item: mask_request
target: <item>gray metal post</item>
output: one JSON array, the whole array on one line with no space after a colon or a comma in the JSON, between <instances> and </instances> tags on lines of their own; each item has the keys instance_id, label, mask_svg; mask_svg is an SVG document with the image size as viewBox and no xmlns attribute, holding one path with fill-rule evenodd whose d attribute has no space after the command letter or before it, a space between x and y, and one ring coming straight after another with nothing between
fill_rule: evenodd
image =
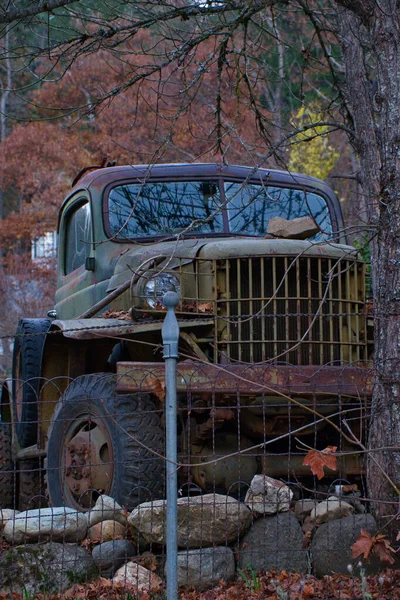
<instances>
[{"instance_id":1,"label":"gray metal post","mask_svg":"<svg viewBox=\"0 0 400 600\"><path fill-rule=\"evenodd\" d=\"M166 465L167 485L167 524L166 528L167 540L167 600L177 600L178 589L177 578L177 460L177 397L176 366L178 354L179 327L174 310L179 302L179 295L174 292L167 292L163 298L163 304L168 310L162 326L163 349L165 362L166 384L166 455L167 461Z\"/></svg>"}]
</instances>

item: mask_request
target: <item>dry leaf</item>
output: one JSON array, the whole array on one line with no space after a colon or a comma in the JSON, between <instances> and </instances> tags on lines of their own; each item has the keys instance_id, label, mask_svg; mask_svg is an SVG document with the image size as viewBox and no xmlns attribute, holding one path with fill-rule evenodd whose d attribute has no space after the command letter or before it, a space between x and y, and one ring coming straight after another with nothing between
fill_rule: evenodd
<instances>
[{"instance_id":1,"label":"dry leaf","mask_svg":"<svg viewBox=\"0 0 400 600\"><path fill-rule=\"evenodd\" d=\"M395 563L392 553L395 553L395 550L391 547L388 539L383 535L379 534L374 538L373 551L375 555L379 558L381 562L387 562L391 564Z\"/></svg>"},{"instance_id":2,"label":"dry leaf","mask_svg":"<svg viewBox=\"0 0 400 600\"><path fill-rule=\"evenodd\" d=\"M387 562L391 564L395 562L392 555L395 551L390 545L389 540L384 535L379 534L375 537L371 536L368 531L361 529L361 534L356 538L356 542L351 546L352 552L352 558L356 558L361 555L368 561L370 560L371 552L374 554L383 562Z\"/></svg>"},{"instance_id":3,"label":"dry leaf","mask_svg":"<svg viewBox=\"0 0 400 600\"><path fill-rule=\"evenodd\" d=\"M351 492L356 492L358 491L358 487L357 484L352 484L354 485L343 485L342 489L343 493L348 494L353 493Z\"/></svg>"},{"instance_id":4,"label":"dry leaf","mask_svg":"<svg viewBox=\"0 0 400 600\"><path fill-rule=\"evenodd\" d=\"M314 595L314 586L309 583L306 583L303 588L303 598L312 598Z\"/></svg>"},{"instance_id":5,"label":"dry leaf","mask_svg":"<svg viewBox=\"0 0 400 600\"><path fill-rule=\"evenodd\" d=\"M212 302L206 302L204 303L199 303L198 308L198 312L203 313L212 313L213 311L213 306Z\"/></svg>"},{"instance_id":6,"label":"dry leaf","mask_svg":"<svg viewBox=\"0 0 400 600\"><path fill-rule=\"evenodd\" d=\"M356 558L359 556L363 555L364 559L368 560L372 549L373 543L374 538L370 535L368 531L361 529L360 537L359 535L356 539L356 542L351 546L352 554L352 558Z\"/></svg>"},{"instance_id":7,"label":"dry leaf","mask_svg":"<svg viewBox=\"0 0 400 600\"><path fill-rule=\"evenodd\" d=\"M161 401L159 402L163 402L165 398L165 387L166 389L165 381L160 381L158 378L154 377L150 377L148 381L152 388L152 393Z\"/></svg>"},{"instance_id":8,"label":"dry leaf","mask_svg":"<svg viewBox=\"0 0 400 600\"><path fill-rule=\"evenodd\" d=\"M335 446L329 446L322 451L314 450L310 450L305 457L303 461L303 465L310 466L313 474L317 476L318 479L320 479L325 475L324 471L324 467L334 470L336 470L336 457L334 454L338 448Z\"/></svg>"}]
</instances>

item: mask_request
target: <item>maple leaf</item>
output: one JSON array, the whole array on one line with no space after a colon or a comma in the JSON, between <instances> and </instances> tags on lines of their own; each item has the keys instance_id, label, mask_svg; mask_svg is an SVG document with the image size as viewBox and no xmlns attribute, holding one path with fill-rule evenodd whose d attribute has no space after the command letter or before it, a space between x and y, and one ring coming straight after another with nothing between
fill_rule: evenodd
<instances>
[{"instance_id":1,"label":"maple leaf","mask_svg":"<svg viewBox=\"0 0 400 600\"><path fill-rule=\"evenodd\" d=\"M362 554L366 560L368 560L372 549L374 539L367 530L361 529L360 535L356 538L356 542L351 546L352 554L352 558L356 558Z\"/></svg>"},{"instance_id":2,"label":"maple leaf","mask_svg":"<svg viewBox=\"0 0 400 600\"><path fill-rule=\"evenodd\" d=\"M389 540L384 535L379 534L375 537L371 536L369 532L361 528L361 534L356 538L356 542L351 546L352 554L352 558L356 558L362 554L368 562L372 553L374 554L383 562L387 562L391 564L395 562L392 555L395 551L390 545Z\"/></svg>"},{"instance_id":3,"label":"maple leaf","mask_svg":"<svg viewBox=\"0 0 400 600\"><path fill-rule=\"evenodd\" d=\"M314 450L310 450L304 458L303 465L310 466L312 472L314 476L315 474L319 480L325 475L324 471L324 467L334 470L336 470L336 457L334 454L338 448L335 446L329 446L322 451Z\"/></svg>"},{"instance_id":4,"label":"maple leaf","mask_svg":"<svg viewBox=\"0 0 400 600\"><path fill-rule=\"evenodd\" d=\"M395 550L391 547L388 539L383 535L379 534L374 538L373 551L375 555L379 558L381 562L387 562L391 564L395 563L392 553L395 553Z\"/></svg>"}]
</instances>

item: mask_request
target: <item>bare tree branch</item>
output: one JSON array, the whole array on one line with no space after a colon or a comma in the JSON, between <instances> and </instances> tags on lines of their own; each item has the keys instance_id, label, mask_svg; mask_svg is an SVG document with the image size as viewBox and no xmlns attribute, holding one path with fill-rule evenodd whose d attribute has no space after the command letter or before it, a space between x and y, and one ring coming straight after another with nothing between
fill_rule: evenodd
<instances>
[{"instance_id":1,"label":"bare tree branch","mask_svg":"<svg viewBox=\"0 0 400 600\"><path fill-rule=\"evenodd\" d=\"M75 3L75 4L80 2L80 0L42 0L25 7L16 7L10 8L8 3L0 5L0 23L9 23L37 15L41 13L48 13L55 9Z\"/></svg>"}]
</instances>

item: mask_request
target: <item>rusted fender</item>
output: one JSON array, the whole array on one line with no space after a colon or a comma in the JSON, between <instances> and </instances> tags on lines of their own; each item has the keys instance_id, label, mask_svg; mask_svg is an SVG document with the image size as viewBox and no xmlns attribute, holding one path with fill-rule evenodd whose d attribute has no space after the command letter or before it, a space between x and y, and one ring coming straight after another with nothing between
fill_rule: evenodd
<instances>
[{"instance_id":1,"label":"rusted fender","mask_svg":"<svg viewBox=\"0 0 400 600\"><path fill-rule=\"evenodd\" d=\"M161 331L163 320L156 321L152 320L139 323L120 319L90 318L85 319L56 320L51 324L50 332L60 331L64 337L81 340L98 339L99 337L120 336L127 336L146 332ZM194 327L209 326L214 324L214 320L211 318L204 319L199 318L195 319L179 320L179 327L192 329ZM143 368L143 363L138 364Z\"/></svg>"}]
</instances>

